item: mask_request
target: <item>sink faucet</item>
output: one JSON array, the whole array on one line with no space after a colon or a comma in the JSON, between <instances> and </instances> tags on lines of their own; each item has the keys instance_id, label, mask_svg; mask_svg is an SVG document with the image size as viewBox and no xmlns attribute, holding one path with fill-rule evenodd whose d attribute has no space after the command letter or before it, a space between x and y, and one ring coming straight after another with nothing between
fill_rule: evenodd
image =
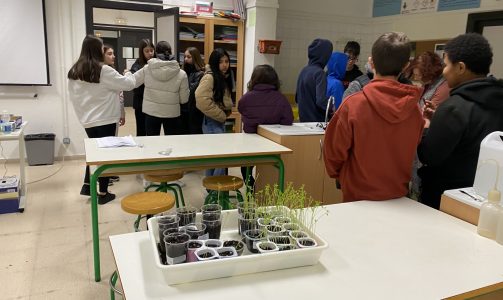
<instances>
[{"instance_id":1,"label":"sink faucet","mask_svg":"<svg viewBox=\"0 0 503 300\"><path fill-rule=\"evenodd\" d=\"M328 120L329 112L334 103L334 96L330 96L327 102L326 110L325 115L325 126L328 122Z\"/></svg>"}]
</instances>

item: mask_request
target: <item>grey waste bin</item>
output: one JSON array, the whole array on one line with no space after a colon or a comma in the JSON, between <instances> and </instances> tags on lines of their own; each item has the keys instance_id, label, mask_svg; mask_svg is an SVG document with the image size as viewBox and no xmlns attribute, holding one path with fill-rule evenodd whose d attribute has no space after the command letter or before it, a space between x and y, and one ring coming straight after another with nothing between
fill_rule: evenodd
<instances>
[{"instance_id":1,"label":"grey waste bin","mask_svg":"<svg viewBox=\"0 0 503 300\"><path fill-rule=\"evenodd\" d=\"M24 138L26 146L26 150L28 165L32 166L39 165L50 165L54 163L55 136L55 134L51 133L43 133L39 134L34 134L26 135Z\"/></svg>"}]
</instances>

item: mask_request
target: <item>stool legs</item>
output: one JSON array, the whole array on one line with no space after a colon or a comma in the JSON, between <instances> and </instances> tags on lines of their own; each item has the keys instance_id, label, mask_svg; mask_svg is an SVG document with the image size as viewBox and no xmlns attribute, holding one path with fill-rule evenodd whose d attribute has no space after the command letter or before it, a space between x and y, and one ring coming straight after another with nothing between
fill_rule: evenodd
<instances>
[{"instance_id":1,"label":"stool legs","mask_svg":"<svg viewBox=\"0 0 503 300\"><path fill-rule=\"evenodd\" d=\"M120 294L118 295L123 295L123 294L119 289L115 287L118 278L118 274L115 270L111 277L109 282L110 290L110 299L115 300L115 293Z\"/></svg>"},{"instance_id":2,"label":"stool legs","mask_svg":"<svg viewBox=\"0 0 503 300\"><path fill-rule=\"evenodd\" d=\"M169 184L165 182L161 182L160 184L151 184L147 187L145 188L145 192L149 190L149 189L156 188L155 192L156 191L163 192L172 191L175 197L176 207L180 207L179 199L180 197L181 204L184 208L185 206L184 198L181 186L179 184L173 183Z\"/></svg>"}]
</instances>

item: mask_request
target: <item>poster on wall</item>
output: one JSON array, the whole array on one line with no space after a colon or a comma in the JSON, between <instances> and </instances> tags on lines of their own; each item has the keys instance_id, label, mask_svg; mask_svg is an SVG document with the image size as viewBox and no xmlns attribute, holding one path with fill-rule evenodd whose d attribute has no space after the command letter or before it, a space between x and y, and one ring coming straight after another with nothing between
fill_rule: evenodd
<instances>
[{"instance_id":1,"label":"poster on wall","mask_svg":"<svg viewBox=\"0 0 503 300\"><path fill-rule=\"evenodd\" d=\"M401 14L409 14L422 13L435 12L436 10L437 4L437 0L402 0L401 9Z\"/></svg>"},{"instance_id":2,"label":"poster on wall","mask_svg":"<svg viewBox=\"0 0 503 300\"><path fill-rule=\"evenodd\" d=\"M400 14L401 0L374 0L373 3L373 17L380 17L385 16L396 15Z\"/></svg>"},{"instance_id":3,"label":"poster on wall","mask_svg":"<svg viewBox=\"0 0 503 300\"><path fill-rule=\"evenodd\" d=\"M480 6L480 0L439 0L438 9L438 11L447 11L463 9L475 8L479 8Z\"/></svg>"}]
</instances>

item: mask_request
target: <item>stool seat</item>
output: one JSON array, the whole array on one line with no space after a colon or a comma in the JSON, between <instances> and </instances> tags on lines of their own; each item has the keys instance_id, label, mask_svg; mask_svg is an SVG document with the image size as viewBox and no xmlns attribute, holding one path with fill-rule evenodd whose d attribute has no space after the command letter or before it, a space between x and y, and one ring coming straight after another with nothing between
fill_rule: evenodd
<instances>
[{"instance_id":1,"label":"stool seat","mask_svg":"<svg viewBox=\"0 0 503 300\"><path fill-rule=\"evenodd\" d=\"M207 189L217 191L235 191L242 187L245 184L241 178L234 176L224 175L222 176L208 176L203 179L203 186Z\"/></svg>"},{"instance_id":2,"label":"stool seat","mask_svg":"<svg viewBox=\"0 0 503 300\"><path fill-rule=\"evenodd\" d=\"M184 174L183 172L178 172L174 173L169 171L170 170L160 170L158 171L154 171L146 173L144 175L145 180L147 180L153 182L169 182L178 180L182 178L183 178Z\"/></svg>"},{"instance_id":3,"label":"stool seat","mask_svg":"<svg viewBox=\"0 0 503 300\"><path fill-rule=\"evenodd\" d=\"M129 213L139 215L154 215L159 213L164 212L170 209L174 206L175 202L174 196L170 194L166 193L158 192L140 192L124 197L121 202L121 206L123 210Z\"/></svg>"}]
</instances>

